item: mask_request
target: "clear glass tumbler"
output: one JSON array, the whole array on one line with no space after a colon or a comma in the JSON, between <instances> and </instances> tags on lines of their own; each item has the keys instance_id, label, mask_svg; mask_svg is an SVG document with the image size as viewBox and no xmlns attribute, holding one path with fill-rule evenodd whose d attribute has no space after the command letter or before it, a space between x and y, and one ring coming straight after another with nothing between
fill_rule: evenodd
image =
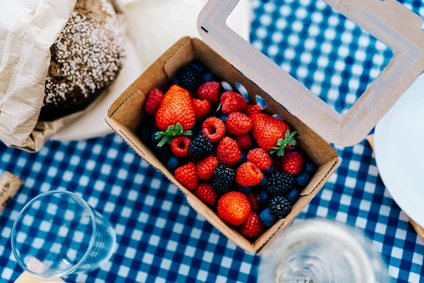
<instances>
[{"instance_id":1,"label":"clear glass tumbler","mask_svg":"<svg viewBox=\"0 0 424 283\"><path fill-rule=\"evenodd\" d=\"M371 241L366 238L360 231L339 223L322 220L307 220L296 223L280 234L268 245L262 253L258 282L310 283L314 282L327 283L337 283L341 282L348 283L390 283L386 266L380 254L373 250Z\"/></svg>"},{"instance_id":2,"label":"clear glass tumbler","mask_svg":"<svg viewBox=\"0 0 424 283\"><path fill-rule=\"evenodd\" d=\"M116 234L109 221L92 208L79 196L73 193L65 191L50 191L36 197L24 206L13 226L11 238L12 251L17 261L24 270L36 276L44 278L62 277L77 272L86 272L97 268L104 262L108 261L114 252L116 245Z\"/></svg>"}]
</instances>

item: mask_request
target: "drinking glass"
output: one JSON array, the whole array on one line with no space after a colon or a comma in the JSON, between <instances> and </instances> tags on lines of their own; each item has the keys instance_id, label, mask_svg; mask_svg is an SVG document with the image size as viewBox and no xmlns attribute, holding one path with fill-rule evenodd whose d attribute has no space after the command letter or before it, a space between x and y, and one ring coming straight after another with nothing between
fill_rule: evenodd
<instances>
[{"instance_id":1,"label":"drinking glass","mask_svg":"<svg viewBox=\"0 0 424 283\"><path fill-rule=\"evenodd\" d=\"M371 241L357 230L342 224L323 220L306 220L295 224L280 234L262 253L261 263L259 269L259 282L311 283L337 283L341 282L350 283L384 283L389 282L388 272L380 254L373 250Z\"/></svg>"},{"instance_id":2,"label":"drinking glass","mask_svg":"<svg viewBox=\"0 0 424 283\"><path fill-rule=\"evenodd\" d=\"M62 277L77 272L86 272L97 268L104 262L108 261L114 252L116 245L116 234L108 220L94 210L79 196L73 193L65 191L50 191L36 197L26 204L19 214L12 228L11 244L13 253L17 261L24 270L36 276L44 278Z\"/></svg>"}]
</instances>

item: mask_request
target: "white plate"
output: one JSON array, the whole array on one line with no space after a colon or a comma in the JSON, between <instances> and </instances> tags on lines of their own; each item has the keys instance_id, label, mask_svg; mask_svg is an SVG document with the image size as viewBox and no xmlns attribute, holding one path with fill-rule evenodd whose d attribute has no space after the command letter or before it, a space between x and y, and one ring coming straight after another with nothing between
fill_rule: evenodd
<instances>
[{"instance_id":1,"label":"white plate","mask_svg":"<svg viewBox=\"0 0 424 283\"><path fill-rule=\"evenodd\" d=\"M109 107L144 70L169 47L180 38L187 35L199 37L196 26L197 15L206 1L198 2L172 0L121 0L126 9L125 14L130 35L126 41L127 60L116 81L108 89L104 97L91 111L60 131L51 139L64 141L88 139L105 135L112 132L108 125L104 122ZM228 19L228 25L244 38L248 39L250 28L250 6L248 0L242 0ZM185 13L175 12L175 5L181 6ZM142 12L149 13L145 16ZM174 17L182 17L184 21L179 18ZM160 18L159 23L156 18Z\"/></svg>"},{"instance_id":2,"label":"white plate","mask_svg":"<svg viewBox=\"0 0 424 283\"><path fill-rule=\"evenodd\" d=\"M424 114L424 75L421 75L377 125L375 131L375 151L377 164L382 180L395 201L406 214L420 226L424 228Z\"/></svg>"}]
</instances>

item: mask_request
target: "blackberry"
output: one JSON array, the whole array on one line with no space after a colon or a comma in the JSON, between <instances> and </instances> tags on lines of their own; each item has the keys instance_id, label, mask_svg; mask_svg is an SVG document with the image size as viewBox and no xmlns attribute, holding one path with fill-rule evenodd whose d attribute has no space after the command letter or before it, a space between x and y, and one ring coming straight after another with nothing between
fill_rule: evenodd
<instances>
[{"instance_id":1,"label":"blackberry","mask_svg":"<svg viewBox=\"0 0 424 283\"><path fill-rule=\"evenodd\" d=\"M154 126L154 121L152 118L148 117L146 117L140 124L137 129L136 134L141 141L146 145L151 145L151 135L152 135L154 131L153 124Z\"/></svg>"},{"instance_id":2,"label":"blackberry","mask_svg":"<svg viewBox=\"0 0 424 283\"><path fill-rule=\"evenodd\" d=\"M212 142L202 133L204 132L200 132L200 134L195 138L194 138L190 144L189 149L189 155L196 160L199 160L204 158L210 155L214 150L214 148Z\"/></svg>"},{"instance_id":3,"label":"blackberry","mask_svg":"<svg viewBox=\"0 0 424 283\"><path fill-rule=\"evenodd\" d=\"M273 173L269 178L267 185L267 189L269 193L273 196L276 196L285 195L294 188L295 182L294 178L291 174L284 172L280 172L276 173Z\"/></svg>"},{"instance_id":4,"label":"blackberry","mask_svg":"<svg viewBox=\"0 0 424 283\"><path fill-rule=\"evenodd\" d=\"M212 184L213 188L215 192L221 194L226 193L232 190L234 181L235 179L235 171L229 167L228 167L224 165L219 165L215 170L214 172Z\"/></svg>"},{"instance_id":5,"label":"blackberry","mask_svg":"<svg viewBox=\"0 0 424 283\"><path fill-rule=\"evenodd\" d=\"M168 161L171 157L172 156L172 152L170 146L167 144L162 145L164 146L159 147L156 145L154 145L153 150L158 159L166 165Z\"/></svg>"},{"instance_id":6,"label":"blackberry","mask_svg":"<svg viewBox=\"0 0 424 283\"><path fill-rule=\"evenodd\" d=\"M189 91L195 91L200 86L201 82L201 75L197 69L190 65L187 65L180 69L177 74L176 78L179 83L180 86L188 90Z\"/></svg>"},{"instance_id":7,"label":"blackberry","mask_svg":"<svg viewBox=\"0 0 424 283\"><path fill-rule=\"evenodd\" d=\"M271 200L269 206L271 214L275 217L280 219L286 217L290 212L292 208L292 204L291 203L287 198L281 196L277 196L272 199Z\"/></svg>"}]
</instances>

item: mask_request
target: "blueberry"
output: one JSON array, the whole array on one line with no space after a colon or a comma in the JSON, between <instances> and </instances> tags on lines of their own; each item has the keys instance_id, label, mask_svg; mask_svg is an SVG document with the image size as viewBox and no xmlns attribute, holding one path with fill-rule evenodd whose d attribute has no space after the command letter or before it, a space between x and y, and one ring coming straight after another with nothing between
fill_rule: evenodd
<instances>
[{"instance_id":1,"label":"blueberry","mask_svg":"<svg viewBox=\"0 0 424 283\"><path fill-rule=\"evenodd\" d=\"M209 82L216 81L216 80L215 76L211 73L206 73L202 75L202 81L205 82Z\"/></svg>"},{"instance_id":2,"label":"blueberry","mask_svg":"<svg viewBox=\"0 0 424 283\"><path fill-rule=\"evenodd\" d=\"M264 174L264 175L268 176L272 174L273 172L274 174L274 163L272 163L270 167L263 172Z\"/></svg>"},{"instance_id":3,"label":"blueberry","mask_svg":"<svg viewBox=\"0 0 424 283\"><path fill-rule=\"evenodd\" d=\"M262 206L266 205L268 204L269 196L267 192L265 190L261 189L260 191L259 189L258 196L258 203Z\"/></svg>"},{"instance_id":4,"label":"blueberry","mask_svg":"<svg viewBox=\"0 0 424 283\"><path fill-rule=\"evenodd\" d=\"M267 209L262 210L259 215L260 220L263 225L268 228L275 224L277 220L276 219L271 213L270 210L270 208L265 208Z\"/></svg>"},{"instance_id":5,"label":"blueberry","mask_svg":"<svg viewBox=\"0 0 424 283\"><path fill-rule=\"evenodd\" d=\"M243 194L247 194L253 190L253 187L251 186L249 187L239 187L239 191L243 193Z\"/></svg>"},{"instance_id":6,"label":"blueberry","mask_svg":"<svg viewBox=\"0 0 424 283\"><path fill-rule=\"evenodd\" d=\"M300 198L300 194L298 190L294 189L287 195L288 200L293 204Z\"/></svg>"},{"instance_id":7,"label":"blueberry","mask_svg":"<svg viewBox=\"0 0 424 283\"><path fill-rule=\"evenodd\" d=\"M226 123L226 121L228 117L228 115L223 115L218 118L223 122Z\"/></svg>"},{"instance_id":8,"label":"blueberry","mask_svg":"<svg viewBox=\"0 0 424 283\"><path fill-rule=\"evenodd\" d=\"M174 85L179 85L179 80L177 78L173 78L171 83Z\"/></svg>"},{"instance_id":9,"label":"blueberry","mask_svg":"<svg viewBox=\"0 0 424 283\"><path fill-rule=\"evenodd\" d=\"M178 157L174 156L173 156L168 160L167 165L167 167L169 171L173 174L174 174L174 171L182 164L180 159Z\"/></svg>"},{"instance_id":10,"label":"blueberry","mask_svg":"<svg viewBox=\"0 0 424 283\"><path fill-rule=\"evenodd\" d=\"M206 70L205 71L205 66L199 61L194 61L189 64L189 65L194 68L194 69L200 73L204 73Z\"/></svg>"},{"instance_id":11,"label":"blueberry","mask_svg":"<svg viewBox=\"0 0 424 283\"><path fill-rule=\"evenodd\" d=\"M156 131L153 131L151 138L152 142L155 144L157 144L158 141L156 137L157 133L161 131L157 130L154 130Z\"/></svg>"},{"instance_id":12,"label":"blueberry","mask_svg":"<svg viewBox=\"0 0 424 283\"><path fill-rule=\"evenodd\" d=\"M242 152L241 155L241 162L242 164L246 162L247 162L247 153L246 152Z\"/></svg>"},{"instance_id":13,"label":"blueberry","mask_svg":"<svg viewBox=\"0 0 424 283\"><path fill-rule=\"evenodd\" d=\"M268 177L266 176L264 176L259 184L260 187L265 187L266 186L268 181Z\"/></svg>"},{"instance_id":14,"label":"blueberry","mask_svg":"<svg viewBox=\"0 0 424 283\"><path fill-rule=\"evenodd\" d=\"M305 160L304 164L304 168L307 173L312 176L316 172L317 168L315 164L311 161L309 160Z\"/></svg>"},{"instance_id":15,"label":"blueberry","mask_svg":"<svg viewBox=\"0 0 424 283\"><path fill-rule=\"evenodd\" d=\"M295 182L298 187L302 188L306 187L309 183L311 178L310 178L309 174L305 171L301 171L295 178Z\"/></svg>"}]
</instances>

